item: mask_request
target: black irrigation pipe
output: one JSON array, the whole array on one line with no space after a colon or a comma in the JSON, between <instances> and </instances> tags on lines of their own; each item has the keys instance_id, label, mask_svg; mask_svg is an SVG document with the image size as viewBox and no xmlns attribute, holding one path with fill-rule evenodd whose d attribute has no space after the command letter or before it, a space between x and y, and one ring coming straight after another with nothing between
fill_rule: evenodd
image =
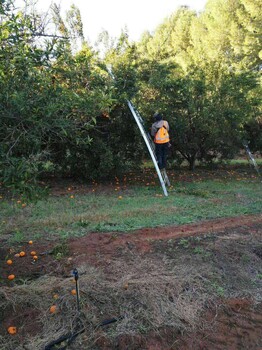
<instances>
[{"instance_id":1,"label":"black irrigation pipe","mask_svg":"<svg viewBox=\"0 0 262 350\"><path fill-rule=\"evenodd\" d=\"M59 348L56 347L55 349L58 350L65 350L77 336L85 331L85 328L81 328L83 329L76 331L73 333L71 332L61 336L58 339L51 342L47 345L45 346L44 350L52 350L54 346L56 346L60 344L65 341L67 341L67 344ZM100 327L108 325L118 321L119 320L123 319L123 317L115 318L114 316L114 318L103 320L98 326Z\"/></svg>"},{"instance_id":2,"label":"black irrigation pipe","mask_svg":"<svg viewBox=\"0 0 262 350\"><path fill-rule=\"evenodd\" d=\"M77 336L85 331L85 328L82 329L78 331L73 333L71 332L61 336L58 339L51 342L47 345L45 346L44 350L52 350L54 346L61 344L62 342L67 340L67 344L59 348L56 347L56 350L65 350Z\"/></svg>"},{"instance_id":3,"label":"black irrigation pipe","mask_svg":"<svg viewBox=\"0 0 262 350\"><path fill-rule=\"evenodd\" d=\"M107 319L103 321L99 324L100 327L111 324L112 323L116 322L124 317L119 317L121 318L115 318Z\"/></svg>"}]
</instances>

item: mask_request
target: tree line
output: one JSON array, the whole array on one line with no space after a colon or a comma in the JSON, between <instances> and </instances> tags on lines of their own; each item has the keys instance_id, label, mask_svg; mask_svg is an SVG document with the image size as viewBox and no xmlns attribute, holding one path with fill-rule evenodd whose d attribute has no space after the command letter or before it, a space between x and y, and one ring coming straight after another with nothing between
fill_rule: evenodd
<instances>
[{"instance_id":1,"label":"tree line","mask_svg":"<svg viewBox=\"0 0 262 350\"><path fill-rule=\"evenodd\" d=\"M155 112L159 110L170 123L172 146L170 164L179 164L185 159L193 170L196 162L211 163L216 159L232 159L243 147L243 142L248 142L253 152L262 150L261 88L262 4L257 0L209 0L203 12L198 13L184 6L163 20L153 33L145 32L137 43L130 41L126 30L117 38L111 38L107 32L101 33L97 41L104 53L103 58L86 40L83 33L83 25L79 9L73 4L63 19L59 6L55 5L45 14L38 13L33 5L26 2L23 8L16 8L16 1L3 0L0 7L0 180L3 186L23 192L33 192L42 177L48 175L78 177L91 179L109 177L140 166L148 155L138 130L126 103L126 99L131 99L145 120L145 127L149 129ZM113 71L115 79L109 74L108 67Z\"/></svg>"}]
</instances>

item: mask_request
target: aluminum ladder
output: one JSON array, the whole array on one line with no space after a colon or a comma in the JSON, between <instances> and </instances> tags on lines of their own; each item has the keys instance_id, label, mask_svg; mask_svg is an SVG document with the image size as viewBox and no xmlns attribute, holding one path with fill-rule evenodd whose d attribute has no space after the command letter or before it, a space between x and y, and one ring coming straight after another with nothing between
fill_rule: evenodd
<instances>
[{"instance_id":1,"label":"aluminum ladder","mask_svg":"<svg viewBox=\"0 0 262 350\"><path fill-rule=\"evenodd\" d=\"M149 134L145 130L144 126L144 122L142 118L131 102L131 101L127 100L127 103L130 110L136 122L143 137L149 152L154 164L156 170L165 196L169 196L165 185L170 186L170 182L169 180L165 169L161 170L159 169L155 153L155 146Z\"/></svg>"}]
</instances>

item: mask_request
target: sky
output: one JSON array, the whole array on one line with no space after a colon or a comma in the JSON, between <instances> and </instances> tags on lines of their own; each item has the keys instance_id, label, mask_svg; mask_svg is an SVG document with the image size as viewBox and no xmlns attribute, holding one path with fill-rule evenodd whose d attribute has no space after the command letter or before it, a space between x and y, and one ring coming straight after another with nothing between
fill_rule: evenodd
<instances>
[{"instance_id":1,"label":"sky","mask_svg":"<svg viewBox=\"0 0 262 350\"><path fill-rule=\"evenodd\" d=\"M121 0L55 0L54 2L61 5L61 9L64 11L68 10L73 3L80 9L84 30L85 38L93 45L97 39L98 34L105 30L108 31L110 37L118 37L123 29L127 27L130 41L135 41L139 40L142 33L147 30L153 32L160 23L180 6L184 4L197 11L203 10L207 0ZM51 0L38 0L38 7L45 11L50 6Z\"/></svg>"}]
</instances>

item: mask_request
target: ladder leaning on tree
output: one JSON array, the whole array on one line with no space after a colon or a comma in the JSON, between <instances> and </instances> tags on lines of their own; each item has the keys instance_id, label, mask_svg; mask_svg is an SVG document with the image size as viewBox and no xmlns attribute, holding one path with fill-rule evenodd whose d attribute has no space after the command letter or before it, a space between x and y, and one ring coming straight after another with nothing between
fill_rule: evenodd
<instances>
[{"instance_id":1,"label":"ladder leaning on tree","mask_svg":"<svg viewBox=\"0 0 262 350\"><path fill-rule=\"evenodd\" d=\"M261 175L259 169L259 168L256 161L255 160L248 146L248 142L247 141L243 141L243 145L245 149L250 161L254 167L257 172L257 173L261 180Z\"/></svg>"},{"instance_id":2,"label":"ladder leaning on tree","mask_svg":"<svg viewBox=\"0 0 262 350\"><path fill-rule=\"evenodd\" d=\"M159 169L154 149L154 144L150 136L145 130L144 126L144 122L142 118L138 112L134 107L131 102L131 101L127 100L127 103L130 110L136 122L143 137L149 152L152 159L159 178L163 191L165 196L169 196L165 185L170 186L170 183L165 169L161 170Z\"/></svg>"},{"instance_id":3,"label":"ladder leaning on tree","mask_svg":"<svg viewBox=\"0 0 262 350\"><path fill-rule=\"evenodd\" d=\"M142 118L136 109L135 109L130 100L127 100L127 103L130 110L136 122L143 137L149 152L154 164L156 170L165 196L169 196L166 187L166 183L169 187L170 186L170 182L167 175L166 170L164 169L160 171L157 161L154 149L155 149L155 146L150 136L145 130L144 126L144 122ZM116 79L115 78L110 67L108 66L107 68L108 72L112 78L114 80Z\"/></svg>"}]
</instances>

